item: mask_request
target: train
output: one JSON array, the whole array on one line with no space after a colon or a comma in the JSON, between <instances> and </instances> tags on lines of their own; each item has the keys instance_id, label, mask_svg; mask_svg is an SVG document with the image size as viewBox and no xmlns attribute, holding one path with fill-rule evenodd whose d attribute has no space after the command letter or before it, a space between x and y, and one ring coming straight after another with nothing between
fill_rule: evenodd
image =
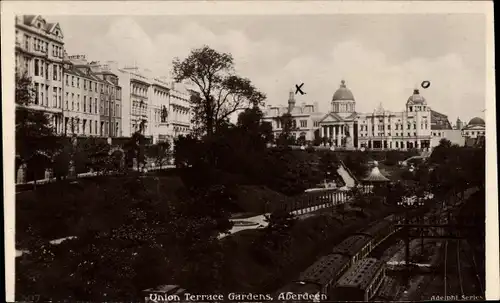
<instances>
[{"instance_id":1,"label":"train","mask_svg":"<svg viewBox=\"0 0 500 303\"><path fill-rule=\"evenodd\" d=\"M374 258L366 258L359 261L347 272L340 278L335 287L333 293L332 298L337 301L368 301L374 297L384 281L385 275L385 264L382 262Z\"/></svg>"},{"instance_id":2,"label":"train","mask_svg":"<svg viewBox=\"0 0 500 303\"><path fill-rule=\"evenodd\" d=\"M301 274L298 279L286 285L277 292L277 294L288 293L296 293L319 294L331 300L350 301L367 301L373 297L385 278L385 264L373 258L367 258L370 253L383 241L399 229L398 225L404 218L399 215L391 215L361 231L356 232L352 234L333 249L331 254L321 257Z\"/></svg>"}]
</instances>

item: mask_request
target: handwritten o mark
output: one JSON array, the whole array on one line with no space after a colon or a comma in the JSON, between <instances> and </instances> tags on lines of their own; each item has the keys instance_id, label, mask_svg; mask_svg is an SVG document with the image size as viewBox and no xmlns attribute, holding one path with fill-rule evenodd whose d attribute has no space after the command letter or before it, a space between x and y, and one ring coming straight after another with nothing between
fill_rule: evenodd
<instances>
[{"instance_id":1,"label":"handwritten o mark","mask_svg":"<svg viewBox=\"0 0 500 303\"><path fill-rule=\"evenodd\" d=\"M425 89L426 89L431 86L429 85L431 84L430 81L426 81L428 80L424 81L421 83L421 87Z\"/></svg>"}]
</instances>

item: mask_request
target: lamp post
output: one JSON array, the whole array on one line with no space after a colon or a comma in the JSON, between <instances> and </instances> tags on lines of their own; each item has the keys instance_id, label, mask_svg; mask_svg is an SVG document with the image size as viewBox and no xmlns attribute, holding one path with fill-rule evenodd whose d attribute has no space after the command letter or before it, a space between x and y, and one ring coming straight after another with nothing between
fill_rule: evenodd
<instances>
[{"instance_id":1,"label":"lamp post","mask_svg":"<svg viewBox=\"0 0 500 303\"><path fill-rule=\"evenodd\" d=\"M397 203L398 207L403 207L405 210L405 224L404 222L405 228L405 264L407 272L406 276L406 280L407 286L409 283L409 273L410 269L409 265L410 261L410 235L409 218L410 210L415 209L424 205L424 203L418 198L419 197L415 195L410 197L404 196L402 200Z\"/></svg>"}]
</instances>

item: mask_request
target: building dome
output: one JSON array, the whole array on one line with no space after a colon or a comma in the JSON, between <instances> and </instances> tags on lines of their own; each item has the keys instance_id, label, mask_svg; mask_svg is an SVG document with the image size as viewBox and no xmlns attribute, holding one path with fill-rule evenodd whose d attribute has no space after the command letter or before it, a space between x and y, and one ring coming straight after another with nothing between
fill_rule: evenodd
<instances>
[{"instance_id":1,"label":"building dome","mask_svg":"<svg viewBox=\"0 0 500 303\"><path fill-rule=\"evenodd\" d=\"M335 92L333 96L332 101L342 101L346 100L349 101L353 101L355 100L353 95L351 91L346 87L345 82L346 81L342 80L339 89Z\"/></svg>"},{"instance_id":2,"label":"building dome","mask_svg":"<svg viewBox=\"0 0 500 303\"><path fill-rule=\"evenodd\" d=\"M472 119L471 119L468 125L485 125L485 121L482 118L476 117Z\"/></svg>"},{"instance_id":3,"label":"building dome","mask_svg":"<svg viewBox=\"0 0 500 303\"><path fill-rule=\"evenodd\" d=\"M407 103L420 104L424 103L426 102L425 98L421 95L420 94L418 89L414 89L413 93L409 98L407 102Z\"/></svg>"}]
</instances>

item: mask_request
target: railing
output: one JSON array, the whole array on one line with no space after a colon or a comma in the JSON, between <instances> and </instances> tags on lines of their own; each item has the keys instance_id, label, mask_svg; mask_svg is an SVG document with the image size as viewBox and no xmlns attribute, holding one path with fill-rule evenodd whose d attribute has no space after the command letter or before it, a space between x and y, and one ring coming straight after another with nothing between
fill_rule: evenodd
<instances>
[{"instance_id":1,"label":"railing","mask_svg":"<svg viewBox=\"0 0 500 303\"><path fill-rule=\"evenodd\" d=\"M304 214L314 210L333 207L337 205L345 203L348 199L348 195L346 191L341 191L337 189L327 189L314 192L308 192L303 194L288 201L283 203L280 207L281 210L295 214Z\"/></svg>"}]
</instances>

